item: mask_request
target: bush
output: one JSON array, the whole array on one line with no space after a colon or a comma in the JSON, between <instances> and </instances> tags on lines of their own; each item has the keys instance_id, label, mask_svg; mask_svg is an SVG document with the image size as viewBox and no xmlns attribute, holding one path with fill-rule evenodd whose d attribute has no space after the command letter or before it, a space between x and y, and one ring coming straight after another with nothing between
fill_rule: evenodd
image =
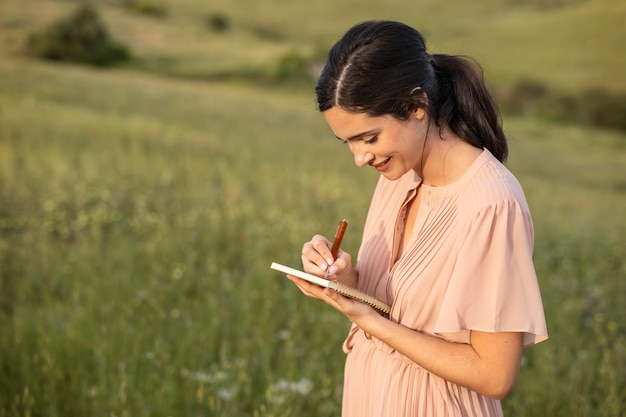
<instances>
[{"instance_id":1,"label":"bush","mask_svg":"<svg viewBox=\"0 0 626 417\"><path fill-rule=\"evenodd\" d=\"M528 80L521 80L506 94L500 100L503 111L511 114L535 116L550 120L578 123L604 128L626 131L626 93L614 93L601 89L592 89L584 91L578 95L568 95L551 89L547 86L536 81Z\"/></svg>"},{"instance_id":2,"label":"bush","mask_svg":"<svg viewBox=\"0 0 626 417\"><path fill-rule=\"evenodd\" d=\"M284 81L296 81L296 82L309 79L307 71L309 63L307 58L297 52L291 51L281 56L276 62L271 70L273 78L277 81L281 82Z\"/></svg>"},{"instance_id":3,"label":"bush","mask_svg":"<svg viewBox=\"0 0 626 417\"><path fill-rule=\"evenodd\" d=\"M524 79L518 82L506 96L502 100L503 106L507 112L515 114L528 114L536 110L538 104L546 100L549 91L545 85L532 80Z\"/></svg>"},{"instance_id":4,"label":"bush","mask_svg":"<svg viewBox=\"0 0 626 417\"><path fill-rule=\"evenodd\" d=\"M47 28L30 36L28 43L28 48L34 56L44 59L58 61L76 62L99 66L112 66L130 59L130 54L127 48L111 39L105 26L95 9L88 6L82 6L72 15L53 24Z\"/></svg>"},{"instance_id":5,"label":"bush","mask_svg":"<svg viewBox=\"0 0 626 417\"><path fill-rule=\"evenodd\" d=\"M136 13L153 17L158 18L162 18L166 17L167 13L166 8L159 4L153 2L149 0L131 0L126 3L126 8L131 11Z\"/></svg>"},{"instance_id":6,"label":"bush","mask_svg":"<svg viewBox=\"0 0 626 417\"><path fill-rule=\"evenodd\" d=\"M626 131L626 93L616 94L611 94L606 91L599 89L594 89L586 92L581 99L586 103L586 112L582 116L586 122L593 126L606 127Z\"/></svg>"},{"instance_id":7,"label":"bush","mask_svg":"<svg viewBox=\"0 0 626 417\"><path fill-rule=\"evenodd\" d=\"M231 23L229 19L226 15L219 13L213 13L207 17L206 21L209 28L214 32L224 32L231 28Z\"/></svg>"}]
</instances>

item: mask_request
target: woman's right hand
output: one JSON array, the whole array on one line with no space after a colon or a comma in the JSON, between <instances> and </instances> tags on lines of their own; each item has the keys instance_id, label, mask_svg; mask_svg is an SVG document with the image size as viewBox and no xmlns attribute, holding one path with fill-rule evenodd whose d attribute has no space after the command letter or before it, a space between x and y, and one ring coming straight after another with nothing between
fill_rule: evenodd
<instances>
[{"instance_id":1,"label":"woman's right hand","mask_svg":"<svg viewBox=\"0 0 626 417\"><path fill-rule=\"evenodd\" d=\"M357 280L357 271L353 268L350 254L340 249L335 260L331 254L332 242L322 235L315 235L310 241L305 243L302 248L302 258L303 268L305 272L318 276L323 276L328 268L329 272L328 278L339 281L356 288Z\"/></svg>"}]
</instances>

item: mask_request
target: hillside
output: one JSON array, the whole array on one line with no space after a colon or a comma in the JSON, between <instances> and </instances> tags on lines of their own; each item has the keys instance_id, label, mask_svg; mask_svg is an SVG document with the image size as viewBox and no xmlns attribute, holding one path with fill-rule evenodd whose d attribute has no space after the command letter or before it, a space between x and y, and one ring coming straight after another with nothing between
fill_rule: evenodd
<instances>
[{"instance_id":1,"label":"hillside","mask_svg":"<svg viewBox=\"0 0 626 417\"><path fill-rule=\"evenodd\" d=\"M615 0L570 0L502 2L487 0L472 3L456 0L443 3L432 0L420 2L397 0L387 2L346 0L310 2L306 7L290 0L257 1L249 0L234 2L224 1L180 0L174 5L162 0L100 0L95 2L114 36L132 49L136 58L130 68L180 76L206 79L225 74L240 76L274 71L284 56L290 54L304 57L319 56L351 25L360 20L386 18L402 20L417 27L425 33L432 51L469 54L476 57L485 66L490 82L503 90L521 79L537 80L559 90L578 93L583 88L599 87L612 91L626 92L626 55L620 52L626 42L626 32L621 22L626 21L626 3ZM4 0L0 4L0 54L7 56L21 55L28 34L71 12L80 1L29 0L26 8L23 0ZM215 20L223 24L216 29Z\"/></svg>"}]
</instances>

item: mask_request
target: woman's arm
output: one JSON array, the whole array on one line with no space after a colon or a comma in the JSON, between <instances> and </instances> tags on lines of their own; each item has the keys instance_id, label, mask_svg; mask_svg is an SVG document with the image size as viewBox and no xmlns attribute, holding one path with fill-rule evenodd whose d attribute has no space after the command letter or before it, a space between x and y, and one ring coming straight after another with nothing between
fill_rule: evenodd
<instances>
[{"instance_id":1,"label":"woman's arm","mask_svg":"<svg viewBox=\"0 0 626 417\"><path fill-rule=\"evenodd\" d=\"M500 399L505 397L514 386L519 372L523 346L523 333L510 332L494 333L470 331L470 344L450 342L440 338L423 334L387 319L375 313L369 314L362 316L357 324L366 332L378 338L425 369L446 380L465 387L491 398ZM330 294L331 299L339 304L344 302L339 294Z\"/></svg>"},{"instance_id":2,"label":"woman's arm","mask_svg":"<svg viewBox=\"0 0 626 417\"><path fill-rule=\"evenodd\" d=\"M500 399L506 396L514 386L519 372L523 347L523 333L515 332L494 333L475 331L471 331L469 344L450 342L440 338L424 334L384 318L367 305L345 297L331 290L318 287L296 277L289 276L306 295L321 299L340 311L365 332L379 339L423 368L448 381L463 386L488 397Z\"/></svg>"}]
</instances>

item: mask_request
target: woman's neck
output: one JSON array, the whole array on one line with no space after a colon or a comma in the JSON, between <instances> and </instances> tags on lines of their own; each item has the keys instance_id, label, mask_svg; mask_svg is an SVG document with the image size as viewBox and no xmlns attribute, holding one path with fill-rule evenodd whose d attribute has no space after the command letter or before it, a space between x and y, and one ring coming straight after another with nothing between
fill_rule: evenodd
<instances>
[{"instance_id":1,"label":"woman's neck","mask_svg":"<svg viewBox=\"0 0 626 417\"><path fill-rule=\"evenodd\" d=\"M484 150L477 148L463 140L448 129L444 129L443 135L439 136L439 129L432 129L431 134L427 137L424 152L421 172L418 172L424 184L431 186L442 186L450 184L461 178L466 171Z\"/></svg>"}]
</instances>

